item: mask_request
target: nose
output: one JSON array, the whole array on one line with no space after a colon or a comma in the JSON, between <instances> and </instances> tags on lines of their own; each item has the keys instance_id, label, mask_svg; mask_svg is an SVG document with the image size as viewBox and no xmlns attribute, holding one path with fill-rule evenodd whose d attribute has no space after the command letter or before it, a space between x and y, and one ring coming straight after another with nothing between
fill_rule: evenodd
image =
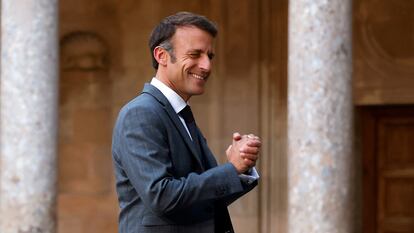
<instances>
[{"instance_id":1,"label":"nose","mask_svg":"<svg viewBox=\"0 0 414 233\"><path fill-rule=\"evenodd\" d=\"M211 67L211 62L210 58L206 55L203 56L202 55L199 61L199 68L204 71L210 71Z\"/></svg>"}]
</instances>

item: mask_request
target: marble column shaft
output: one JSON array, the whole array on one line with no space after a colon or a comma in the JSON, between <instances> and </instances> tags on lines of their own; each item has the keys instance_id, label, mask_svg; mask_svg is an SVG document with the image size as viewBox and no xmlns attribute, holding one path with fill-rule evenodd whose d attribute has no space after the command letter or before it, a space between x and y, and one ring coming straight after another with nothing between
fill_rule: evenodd
<instances>
[{"instance_id":1,"label":"marble column shaft","mask_svg":"<svg viewBox=\"0 0 414 233\"><path fill-rule=\"evenodd\" d=\"M58 0L2 0L1 72L0 153L0 233L48 233L55 232L56 182L57 137L58 63Z\"/></svg>"},{"instance_id":2,"label":"marble column shaft","mask_svg":"<svg viewBox=\"0 0 414 233\"><path fill-rule=\"evenodd\" d=\"M352 79L351 18L351 0L290 0L289 5L289 51L288 120L288 190L289 194L288 209L289 233L339 233L354 232L354 210L353 206L354 190L352 143L353 138L352 121L352 94L351 83Z\"/></svg>"}]
</instances>

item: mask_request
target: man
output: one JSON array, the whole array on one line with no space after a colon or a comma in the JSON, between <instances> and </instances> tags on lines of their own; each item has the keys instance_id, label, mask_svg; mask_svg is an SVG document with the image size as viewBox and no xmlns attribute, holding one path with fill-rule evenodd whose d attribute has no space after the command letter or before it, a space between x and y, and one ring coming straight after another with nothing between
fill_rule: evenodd
<instances>
[{"instance_id":1,"label":"man","mask_svg":"<svg viewBox=\"0 0 414 233\"><path fill-rule=\"evenodd\" d=\"M257 185L258 176L254 167L261 144L259 138L253 135L242 136L236 132L233 136L233 142L226 151L228 162L218 166L216 160L207 146L206 141L196 126L190 109L187 103L191 96L202 94L211 71L211 60L214 56L213 41L217 31L216 27L205 17L185 12L166 17L153 31L149 42L156 74L150 84L146 84L141 94L123 107L119 114L114 130L112 151L116 177L116 185L120 207L119 228L120 233L214 233L234 232L227 209L228 205Z\"/></svg>"}]
</instances>

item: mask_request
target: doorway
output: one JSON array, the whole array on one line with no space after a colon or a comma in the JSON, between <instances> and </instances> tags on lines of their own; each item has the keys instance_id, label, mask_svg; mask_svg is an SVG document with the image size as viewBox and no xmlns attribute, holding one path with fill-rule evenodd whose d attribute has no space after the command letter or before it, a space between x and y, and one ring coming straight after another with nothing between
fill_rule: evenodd
<instances>
[{"instance_id":1,"label":"doorway","mask_svg":"<svg viewBox=\"0 0 414 233\"><path fill-rule=\"evenodd\" d=\"M362 151L363 185L363 232L368 233L410 233L414 232L414 121L414 106L380 106L376 107L363 107L360 112L361 119Z\"/></svg>"}]
</instances>

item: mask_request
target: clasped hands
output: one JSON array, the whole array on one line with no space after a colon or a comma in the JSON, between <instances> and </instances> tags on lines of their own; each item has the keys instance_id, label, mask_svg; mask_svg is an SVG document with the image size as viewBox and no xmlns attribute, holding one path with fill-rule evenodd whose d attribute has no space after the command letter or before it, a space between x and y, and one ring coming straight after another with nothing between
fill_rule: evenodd
<instances>
[{"instance_id":1,"label":"clasped hands","mask_svg":"<svg viewBox=\"0 0 414 233\"><path fill-rule=\"evenodd\" d=\"M260 138L252 134L246 135L242 135L238 133L233 133L233 140L232 145L230 145L226 151L227 158L229 162L233 164L239 174L244 173L253 167L254 167L259 156L260 146L261 148L261 143Z\"/></svg>"}]
</instances>

